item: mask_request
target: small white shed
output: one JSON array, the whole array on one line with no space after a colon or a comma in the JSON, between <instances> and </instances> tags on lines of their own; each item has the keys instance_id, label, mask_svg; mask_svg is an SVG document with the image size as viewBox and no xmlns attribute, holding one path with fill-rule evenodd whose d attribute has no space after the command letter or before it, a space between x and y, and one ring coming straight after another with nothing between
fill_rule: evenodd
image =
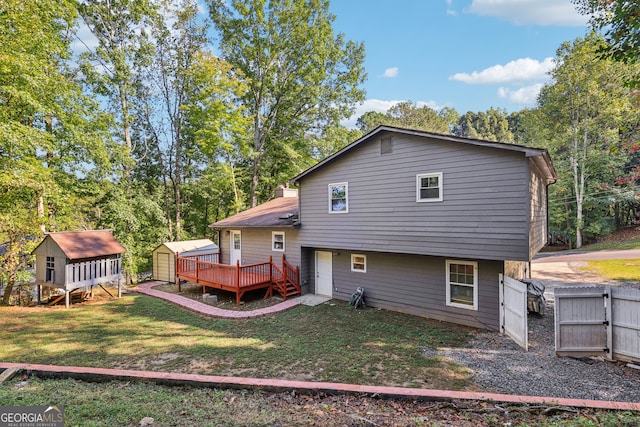
<instances>
[{"instance_id":1,"label":"small white shed","mask_svg":"<svg viewBox=\"0 0 640 427\"><path fill-rule=\"evenodd\" d=\"M164 281L171 283L175 283L176 269L175 270L176 255L180 254L180 256L187 257L198 257L203 261L218 262L219 248L214 242L208 239L193 240L170 242L166 242L157 247L153 252L153 280Z\"/></svg>"}]
</instances>

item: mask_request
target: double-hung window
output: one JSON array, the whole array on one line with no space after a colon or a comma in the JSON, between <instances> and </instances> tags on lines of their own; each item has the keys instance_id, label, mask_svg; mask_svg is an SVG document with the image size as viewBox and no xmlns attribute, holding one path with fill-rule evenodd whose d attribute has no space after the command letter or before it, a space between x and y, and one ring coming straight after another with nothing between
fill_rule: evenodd
<instances>
[{"instance_id":1,"label":"double-hung window","mask_svg":"<svg viewBox=\"0 0 640 427\"><path fill-rule=\"evenodd\" d=\"M329 213L348 213L348 183L344 182L342 183L329 184L328 188L329 198Z\"/></svg>"},{"instance_id":2,"label":"double-hung window","mask_svg":"<svg viewBox=\"0 0 640 427\"><path fill-rule=\"evenodd\" d=\"M358 254L351 254L351 271L355 272L359 272L366 273L366 255Z\"/></svg>"},{"instance_id":3,"label":"double-hung window","mask_svg":"<svg viewBox=\"0 0 640 427\"><path fill-rule=\"evenodd\" d=\"M416 181L416 201L419 202L443 201L442 187L443 175L440 171L439 173L418 174Z\"/></svg>"},{"instance_id":4,"label":"double-hung window","mask_svg":"<svg viewBox=\"0 0 640 427\"><path fill-rule=\"evenodd\" d=\"M285 232L279 231L273 231L272 234L272 249L273 251L277 251L284 252L285 250Z\"/></svg>"},{"instance_id":5,"label":"double-hung window","mask_svg":"<svg viewBox=\"0 0 640 427\"><path fill-rule=\"evenodd\" d=\"M477 310L478 304L478 281L477 262L453 260L446 260L446 305L456 307Z\"/></svg>"}]
</instances>

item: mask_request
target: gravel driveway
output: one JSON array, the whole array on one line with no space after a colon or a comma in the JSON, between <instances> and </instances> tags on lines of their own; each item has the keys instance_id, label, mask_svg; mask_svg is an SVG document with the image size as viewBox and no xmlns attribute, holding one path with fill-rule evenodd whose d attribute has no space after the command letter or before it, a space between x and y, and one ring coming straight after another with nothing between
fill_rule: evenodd
<instances>
[{"instance_id":1,"label":"gravel driveway","mask_svg":"<svg viewBox=\"0 0 640 427\"><path fill-rule=\"evenodd\" d=\"M557 357L555 353L554 334L554 311L552 294L546 292L547 302L543 316L529 314L529 351L526 352L508 338L493 332L480 332L471 342L468 348L440 349L439 354L473 370L476 382L486 390L500 393L602 400L640 402L640 370L627 367L625 363L613 363L600 358L581 358ZM564 265L534 264L533 277L553 287L559 284L546 282L540 278L552 276L555 269L571 271L579 276L573 285L601 282L598 278L585 276L580 277L579 269L565 263L556 263Z\"/></svg>"}]
</instances>

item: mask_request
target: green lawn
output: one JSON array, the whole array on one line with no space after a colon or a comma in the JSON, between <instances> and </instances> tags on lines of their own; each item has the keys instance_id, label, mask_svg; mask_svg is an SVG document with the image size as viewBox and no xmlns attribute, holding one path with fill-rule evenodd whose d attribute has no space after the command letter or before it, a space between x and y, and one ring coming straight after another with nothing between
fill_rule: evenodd
<instances>
[{"instance_id":1,"label":"green lawn","mask_svg":"<svg viewBox=\"0 0 640 427\"><path fill-rule=\"evenodd\" d=\"M640 413L616 411L611 412L581 409L544 413L545 406L530 408L524 405L512 405L505 403L464 401L442 402L411 400L393 400L352 395L304 394L287 392L269 393L252 390L227 390L181 387L167 387L148 383L128 382L90 383L72 380L45 380L20 377L0 386L0 405L14 406L23 405L64 405L66 426L140 426L143 419L153 418L153 426L311 426L449 426L465 427L478 426L600 426L604 427L639 426Z\"/></svg>"},{"instance_id":2,"label":"green lawn","mask_svg":"<svg viewBox=\"0 0 640 427\"><path fill-rule=\"evenodd\" d=\"M314 307L301 306L275 315L245 320L212 319L193 314L166 302L142 295L130 295L105 303L79 305L67 310L61 307L41 308L0 307L0 361L105 367L303 380L344 382L362 384L458 389L472 388L469 370L444 360L424 357L421 349L454 346L465 343L472 333L471 329L429 320L419 317L377 309L354 310L344 302L327 303Z\"/></svg>"},{"instance_id":3,"label":"green lawn","mask_svg":"<svg viewBox=\"0 0 640 427\"><path fill-rule=\"evenodd\" d=\"M596 273L600 276L605 278L622 281L640 282L640 259L622 259L618 260L610 260L588 261L587 269Z\"/></svg>"}]
</instances>

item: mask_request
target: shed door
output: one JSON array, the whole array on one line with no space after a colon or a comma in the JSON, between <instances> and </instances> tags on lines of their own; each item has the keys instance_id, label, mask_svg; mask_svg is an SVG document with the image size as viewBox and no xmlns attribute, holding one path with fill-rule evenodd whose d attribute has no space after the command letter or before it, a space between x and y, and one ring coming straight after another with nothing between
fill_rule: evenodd
<instances>
[{"instance_id":1,"label":"shed door","mask_svg":"<svg viewBox=\"0 0 640 427\"><path fill-rule=\"evenodd\" d=\"M241 257L241 232L236 230L230 232L230 265L235 265L238 261L242 264Z\"/></svg>"},{"instance_id":2,"label":"shed door","mask_svg":"<svg viewBox=\"0 0 640 427\"><path fill-rule=\"evenodd\" d=\"M528 350L528 334L527 311L527 285L510 277L500 274L500 323L501 332L507 335L526 351Z\"/></svg>"},{"instance_id":3,"label":"shed door","mask_svg":"<svg viewBox=\"0 0 640 427\"><path fill-rule=\"evenodd\" d=\"M170 275L170 264L171 254L168 253L156 252L156 280L171 282L175 281Z\"/></svg>"},{"instance_id":4,"label":"shed door","mask_svg":"<svg viewBox=\"0 0 640 427\"><path fill-rule=\"evenodd\" d=\"M316 280L315 293L321 295L332 297L333 280L332 275L332 252L322 251L316 251Z\"/></svg>"}]
</instances>

